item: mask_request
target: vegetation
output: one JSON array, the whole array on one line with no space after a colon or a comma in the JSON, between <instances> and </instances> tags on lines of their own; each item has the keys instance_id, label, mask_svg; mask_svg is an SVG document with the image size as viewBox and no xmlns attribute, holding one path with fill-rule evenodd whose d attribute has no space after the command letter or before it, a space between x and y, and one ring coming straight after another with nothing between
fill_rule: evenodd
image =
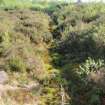
<instances>
[{"instance_id":1,"label":"vegetation","mask_svg":"<svg viewBox=\"0 0 105 105\"><path fill-rule=\"evenodd\" d=\"M57 68L61 69L62 78L63 76L68 82L69 89L69 93L71 96L71 105L77 105L75 104L82 105L100 105L103 103L102 98L104 94L104 88L105 87L100 84L104 84L104 79L100 78L101 77L100 73L104 73L105 64L104 61L105 57L104 56L104 32L105 34L104 27L104 12L105 14L104 4L86 4L76 5L72 4L74 5L67 5L63 6L57 11L54 12L52 17L54 21L56 24L53 35L55 39L55 43L56 43L51 50L51 52L56 53L54 52L58 53L51 56L57 55L58 56L54 57L53 62ZM102 80L103 82L99 81Z\"/></svg>"},{"instance_id":2,"label":"vegetation","mask_svg":"<svg viewBox=\"0 0 105 105\"><path fill-rule=\"evenodd\" d=\"M11 10L5 11L7 10L1 10L0 13L1 14L0 21L0 59L1 57L0 64L0 68L8 73L9 77L9 79L8 84L17 86L21 86L27 85L32 82L32 84L36 83L40 84L41 90L39 87L38 91L40 92L36 93L33 92L31 96L29 95L32 93L28 93L20 92L16 93L16 94L21 94L21 99L20 103L13 97L17 97L18 99L18 95L16 96L14 96L15 94L9 93L11 97L8 98L6 103L8 103L8 100L10 100L10 105L11 103L15 103L19 104L24 103L24 94L26 94L30 97L29 101L30 100L32 96L33 101L32 102L34 101L36 94L40 94L37 96L39 97L38 100L43 104L48 103L45 101L49 100L47 98L51 98L52 99L51 97L53 94L53 92L49 93L49 96L44 96L46 95L43 91L47 89L47 88L51 89L49 88L53 89L55 86L49 83L51 80L53 83L53 76L50 77L50 75L56 75L56 69L53 74L53 71L51 67L50 70L48 70L49 68L46 67L46 65L50 65L49 62L49 57L48 50L47 48L49 43L51 42L52 38L51 31L50 33L49 26L51 21L50 17L46 14L41 12L42 11L33 11L25 9L26 10L22 10L18 9L20 10ZM53 90L59 92L59 86L58 86ZM12 102L11 98L13 98L14 100L14 102ZM5 102L5 100L1 101L4 102ZM8 97L8 94L7 96L4 97Z\"/></svg>"},{"instance_id":3,"label":"vegetation","mask_svg":"<svg viewBox=\"0 0 105 105\"><path fill-rule=\"evenodd\" d=\"M53 0L52 1L46 0L0 0L0 8L3 9L8 9L6 10L11 9L21 9L28 8L34 10L47 10L52 11L56 9L56 5L64 3L64 0L63 3L62 0L61 1L61 2L59 1L54 2Z\"/></svg>"},{"instance_id":4,"label":"vegetation","mask_svg":"<svg viewBox=\"0 0 105 105\"><path fill-rule=\"evenodd\" d=\"M5 0L1 0L0 3L0 65L0 70L4 71L8 74L9 78L6 84L3 84L3 86L16 86L17 91L9 90L2 95L0 99L0 105L23 105L27 104L32 105L68 105L104 105L105 89L105 84L104 86L105 78L105 17L105 5L100 3L94 4L69 4L63 3L45 2L29 1ZM36 83L38 86L33 88ZM2 89L0 88L0 94ZM29 90L23 90L27 88Z\"/></svg>"}]
</instances>

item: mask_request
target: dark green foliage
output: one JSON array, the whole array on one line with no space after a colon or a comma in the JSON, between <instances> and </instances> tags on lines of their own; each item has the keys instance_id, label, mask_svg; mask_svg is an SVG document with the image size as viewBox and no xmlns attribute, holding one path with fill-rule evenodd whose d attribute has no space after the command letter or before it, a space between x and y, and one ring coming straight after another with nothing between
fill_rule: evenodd
<instances>
[{"instance_id":1,"label":"dark green foliage","mask_svg":"<svg viewBox=\"0 0 105 105\"><path fill-rule=\"evenodd\" d=\"M57 28L55 28L54 33L55 33L54 36L57 40L58 38L60 42L58 45L57 49L60 54L63 55L64 59L64 60L61 60L66 63L65 60L65 58L67 61L67 59L71 61L72 60L75 62L81 62L90 57L95 58L93 59L104 58L105 56L104 52L105 44L104 42L105 40L104 36L105 32L105 28L104 15L105 11L104 9L104 5L100 4L96 4L92 5L85 4L83 5L71 5L65 6L60 9L59 8L57 12L54 12L54 22L55 20L57 24Z\"/></svg>"},{"instance_id":2,"label":"dark green foliage","mask_svg":"<svg viewBox=\"0 0 105 105\"><path fill-rule=\"evenodd\" d=\"M105 21L104 23L105 15L105 9L104 4L81 4L79 5L70 4L63 6L61 6L59 10L54 12L52 17L56 25L53 36L54 36L55 42L54 48L52 48L51 52L57 52L54 54L54 59L53 63L61 69L62 78L63 76L68 82L69 89L69 93L71 96L71 104L74 105L101 105L101 101L100 97L103 92L104 89L102 85L97 83L95 79L100 77L98 73L100 72L105 72L105 65L104 61L105 57L105 36L104 38L105 32ZM96 77L92 78L91 82L87 80L93 75ZM102 84L104 84L104 81L101 77ZM103 66L103 70L101 71L100 70ZM57 60L55 63L55 59ZM55 56L56 53L57 56ZM100 81L99 79L98 82Z\"/></svg>"}]
</instances>

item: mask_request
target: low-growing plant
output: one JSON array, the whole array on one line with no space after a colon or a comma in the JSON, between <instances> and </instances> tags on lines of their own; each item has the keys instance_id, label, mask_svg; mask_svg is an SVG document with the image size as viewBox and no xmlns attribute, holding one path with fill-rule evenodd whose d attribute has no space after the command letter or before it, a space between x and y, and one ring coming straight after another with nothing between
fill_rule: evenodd
<instances>
[{"instance_id":1,"label":"low-growing plant","mask_svg":"<svg viewBox=\"0 0 105 105\"><path fill-rule=\"evenodd\" d=\"M10 71L22 72L26 72L26 65L22 58L21 58L17 56L16 57L14 56L12 57L8 60L8 64Z\"/></svg>"},{"instance_id":2,"label":"low-growing plant","mask_svg":"<svg viewBox=\"0 0 105 105\"><path fill-rule=\"evenodd\" d=\"M86 63L84 63L79 66L79 70L78 71L79 75L83 76L81 75L85 76L83 75L87 76L90 72L95 72L101 68L103 65L104 67L104 60L100 59L96 61L93 59L89 57L85 62Z\"/></svg>"}]
</instances>

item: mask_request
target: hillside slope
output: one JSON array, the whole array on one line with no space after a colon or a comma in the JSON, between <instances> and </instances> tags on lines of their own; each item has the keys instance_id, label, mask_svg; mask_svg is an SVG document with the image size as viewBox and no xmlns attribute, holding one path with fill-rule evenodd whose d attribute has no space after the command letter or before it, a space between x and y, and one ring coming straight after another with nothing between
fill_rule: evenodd
<instances>
[{"instance_id":1,"label":"hillside slope","mask_svg":"<svg viewBox=\"0 0 105 105\"><path fill-rule=\"evenodd\" d=\"M5 84L0 85L0 89L1 99L0 104L5 105L23 105L27 104L32 105L59 105L60 103L61 98L60 93L60 82L56 79L55 79L57 74L59 79L60 79L59 73L51 64L51 56L50 58L48 49L53 39L52 36L50 27L51 21L50 17L47 14L40 11L34 11L26 9L22 10L0 10L0 71L5 71L8 75L8 82L7 80Z\"/></svg>"},{"instance_id":2,"label":"hillside slope","mask_svg":"<svg viewBox=\"0 0 105 105\"><path fill-rule=\"evenodd\" d=\"M27 105L25 104L34 105L66 105L64 104L71 105L105 105L105 84L104 86L105 78L105 4L62 4L61 5L57 5L55 9L51 10L43 10L23 9L8 9L0 10L0 79L0 97L0 104L3 105Z\"/></svg>"}]
</instances>

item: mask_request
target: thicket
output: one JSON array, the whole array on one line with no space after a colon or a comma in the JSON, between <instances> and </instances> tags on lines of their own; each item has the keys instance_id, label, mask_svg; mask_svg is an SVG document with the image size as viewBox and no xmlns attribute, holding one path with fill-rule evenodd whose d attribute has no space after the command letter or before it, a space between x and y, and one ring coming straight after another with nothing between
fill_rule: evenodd
<instances>
[{"instance_id":1,"label":"thicket","mask_svg":"<svg viewBox=\"0 0 105 105\"><path fill-rule=\"evenodd\" d=\"M55 42L51 50L54 54L52 54L53 60L54 65L58 68L60 68L62 77L63 77L68 81L69 93L71 97L71 104L69 105L101 105L102 103L102 97L104 96L105 92L104 87L103 85L105 80L104 80L103 76L105 72L105 37L105 17L105 9L104 4L98 4L100 3L96 4L72 4L68 5L60 6L57 11L54 12L52 18L53 19L55 24L53 36L55 40Z\"/></svg>"},{"instance_id":2,"label":"thicket","mask_svg":"<svg viewBox=\"0 0 105 105\"><path fill-rule=\"evenodd\" d=\"M31 92L34 99L37 95L37 98L40 104L38 105L62 105L66 104L71 105L102 105L105 94L105 84L104 86L105 78L105 4L96 4L55 4L50 8L46 8L39 11L31 5L26 10L23 6L21 9L18 5L15 9L14 4L12 9L5 6L4 10L0 10L0 69L5 71L9 74L9 78L8 84L15 85L25 85L31 82L39 82L39 88L37 92L34 90Z\"/></svg>"}]
</instances>

